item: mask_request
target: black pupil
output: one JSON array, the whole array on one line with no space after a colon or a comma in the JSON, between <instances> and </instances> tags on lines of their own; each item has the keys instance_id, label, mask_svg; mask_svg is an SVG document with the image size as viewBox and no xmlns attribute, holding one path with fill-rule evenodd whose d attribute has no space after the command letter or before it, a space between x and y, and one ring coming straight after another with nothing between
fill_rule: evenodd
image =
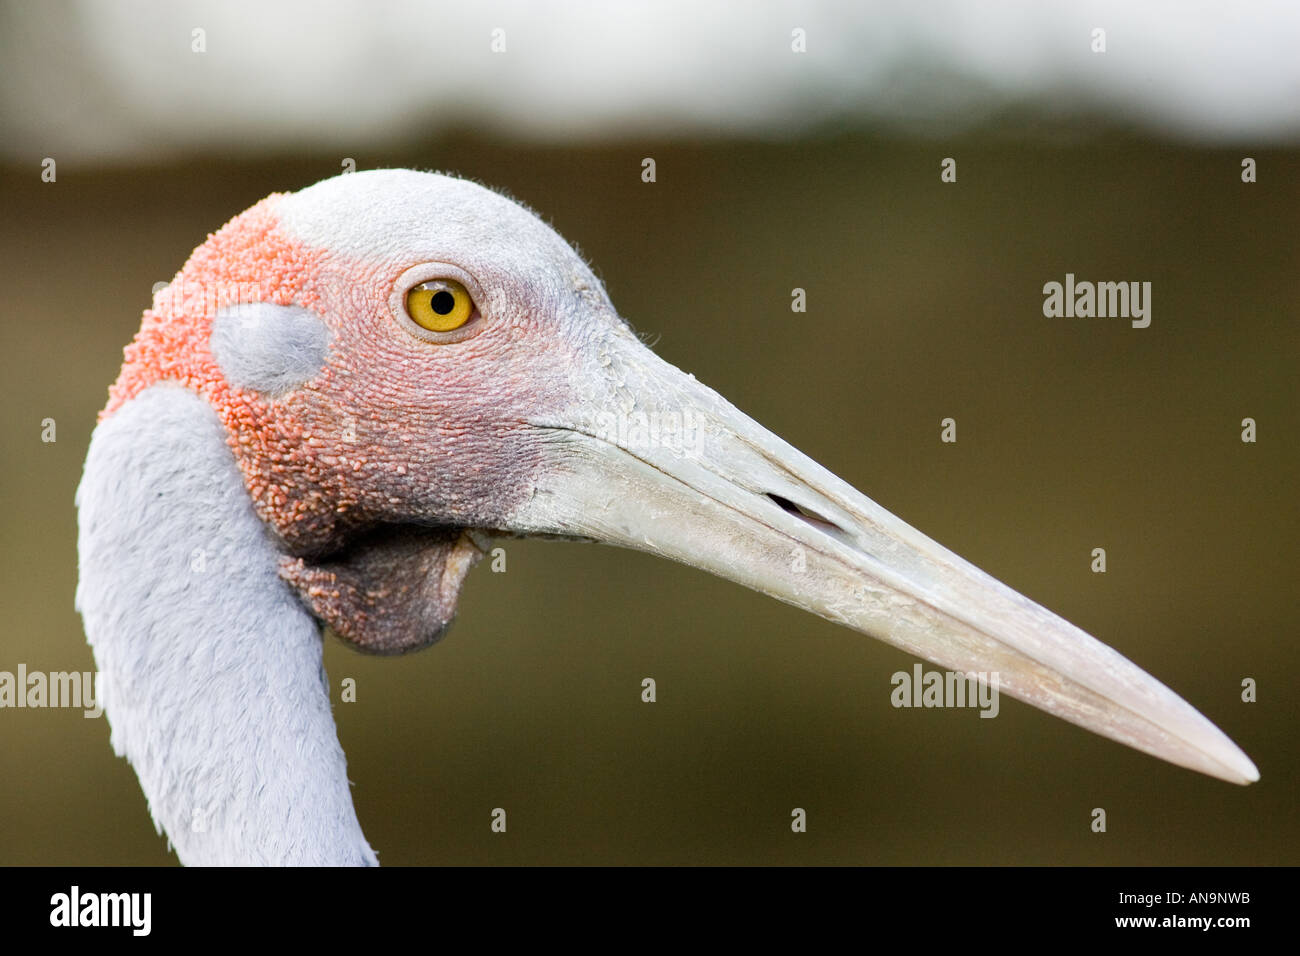
<instances>
[{"instance_id":1,"label":"black pupil","mask_svg":"<svg viewBox=\"0 0 1300 956\"><path fill-rule=\"evenodd\" d=\"M434 312L440 315L446 315L450 313L455 306L455 297L451 292L444 290L439 290L431 297L431 306Z\"/></svg>"}]
</instances>

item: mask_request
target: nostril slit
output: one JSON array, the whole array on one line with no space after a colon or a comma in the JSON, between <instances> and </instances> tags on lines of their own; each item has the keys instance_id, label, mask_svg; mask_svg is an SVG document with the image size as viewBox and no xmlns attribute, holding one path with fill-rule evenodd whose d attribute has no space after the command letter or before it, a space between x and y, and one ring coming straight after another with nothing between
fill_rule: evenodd
<instances>
[{"instance_id":1,"label":"nostril slit","mask_svg":"<svg viewBox=\"0 0 1300 956\"><path fill-rule=\"evenodd\" d=\"M799 507L789 500L779 495L769 493L767 496L780 507L789 513L800 514L804 513Z\"/></svg>"},{"instance_id":2,"label":"nostril slit","mask_svg":"<svg viewBox=\"0 0 1300 956\"><path fill-rule=\"evenodd\" d=\"M790 500L779 495L768 493L767 497L788 513L803 519L809 523L819 526L824 526L837 532L844 533L842 529L831 520L821 515L801 507Z\"/></svg>"}]
</instances>

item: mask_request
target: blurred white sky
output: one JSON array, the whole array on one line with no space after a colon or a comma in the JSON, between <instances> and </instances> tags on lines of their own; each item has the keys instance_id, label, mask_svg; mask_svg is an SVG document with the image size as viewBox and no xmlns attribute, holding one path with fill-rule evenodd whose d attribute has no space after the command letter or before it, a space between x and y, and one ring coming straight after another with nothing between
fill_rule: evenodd
<instances>
[{"instance_id":1,"label":"blurred white sky","mask_svg":"<svg viewBox=\"0 0 1300 956\"><path fill-rule=\"evenodd\" d=\"M19 160L73 154L80 160L160 160L170 156L316 147L353 155L453 127L555 142L618 136L785 135L845 125L942 134L999 114L1064 122L1075 116L1143 127L1160 135L1214 142L1256 143L1300 140L1300 4L1291 0L1216 3L1168 0L951 0L875 2L696 0L692 2L499 2L295 0L55 0L0 5L0 153ZM806 30L807 53L791 52L791 30ZM1092 53L1092 29L1105 28L1107 53ZM491 52L493 29L504 30L506 52ZM191 51L195 28L205 30L206 53Z\"/></svg>"}]
</instances>

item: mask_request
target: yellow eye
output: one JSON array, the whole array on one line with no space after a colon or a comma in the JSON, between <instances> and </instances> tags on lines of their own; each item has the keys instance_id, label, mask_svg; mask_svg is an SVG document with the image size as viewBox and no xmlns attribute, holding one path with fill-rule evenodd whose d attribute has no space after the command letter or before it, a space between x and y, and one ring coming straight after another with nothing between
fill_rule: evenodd
<instances>
[{"instance_id":1,"label":"yellow eye","mask_svg":"<svg viewBox=\"0 0 1300 956\"><path fill-rule=\"evenodd\" d=\"M406 295L406 310L412 320L425 329L436 332L448 332L459 328L469 321L475 310L474 303L465 287L458 282L448 279L439 279L422 283L411 289Z\"/></svg>"}]
</instances>

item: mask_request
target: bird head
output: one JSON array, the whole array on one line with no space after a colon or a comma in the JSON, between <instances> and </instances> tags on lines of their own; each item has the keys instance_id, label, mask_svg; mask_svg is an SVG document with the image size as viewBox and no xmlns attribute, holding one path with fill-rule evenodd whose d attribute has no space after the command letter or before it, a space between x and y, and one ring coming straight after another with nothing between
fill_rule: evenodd
<instances>
[{"instance_id":1,"label":"bird head","mask_svg":"<svg viewBox=\"0 0 1300 956\"><path fill-rule=\"evenodd\" d=\"M1178 696L1111 649L944 549L750 419L713 391L653 353L620 317L589 266L555 231L515 201L468 181L433 174L390 169L342 175L293 194L270 196L209 237L147 311L105 415L159 381L196 390L219 415L254 508L276 541L282 579L322 622L363 649L390 654L423 646L446 630L466 574L496 535L537 535L592 540L647 551L712 572L961 672L992 675L1000 690L1103 734L1178 764L1243 784L1257 778L1254 765L1230 740Z\"/></svg>"}]
</instances>

